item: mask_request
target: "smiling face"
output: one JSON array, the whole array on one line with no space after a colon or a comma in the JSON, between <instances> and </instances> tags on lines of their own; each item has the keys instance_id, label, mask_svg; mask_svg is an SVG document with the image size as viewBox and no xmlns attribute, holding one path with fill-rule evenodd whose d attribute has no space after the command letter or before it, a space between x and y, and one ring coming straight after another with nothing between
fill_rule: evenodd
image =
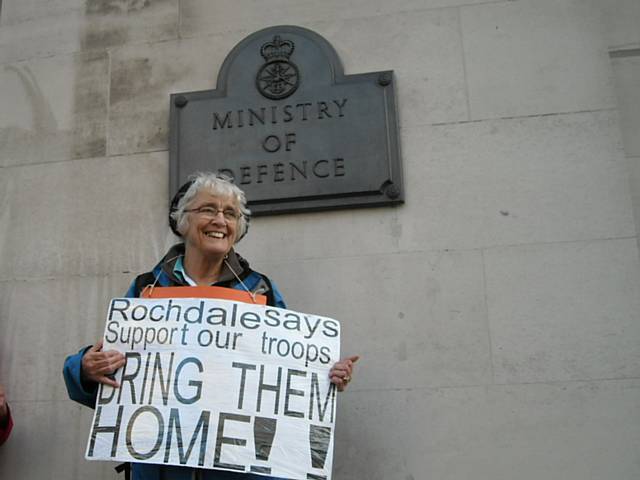
<instances>
[{"instance_id":1,"label":"smiling face","mask_svg":"<svg viewBox=\"0 0 640 480\"><path fill-rule=\"evenodd\" d=\"M211 207L218 212L214 216L193 212L188 213L188 224L183 236L187 250L194 250L204 257L213 258L222 258L229 252L235 243L237 230L237 220L227 220L221 211L226 210L239 211L238 207L232 198L218 196L201 189L190 203L187 209L192 210L204 207Z\"/></svg>"}]
</instances>

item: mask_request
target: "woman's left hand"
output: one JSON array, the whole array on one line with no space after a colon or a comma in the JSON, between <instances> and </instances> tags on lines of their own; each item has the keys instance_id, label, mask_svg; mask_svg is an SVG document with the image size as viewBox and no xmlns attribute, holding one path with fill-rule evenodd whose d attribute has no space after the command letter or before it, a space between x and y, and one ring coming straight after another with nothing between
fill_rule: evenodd
<instances>
[{"instance_id":1,"label":"woman's left hand","mask_svg":"<svg viewBox=\"0 0 640 480\"><path fill-rule=\"evenodd\" d=\"M359 356L355 356L347 357L334 364L329 373L331 383L335 384L340 392L344 391L344 390L352 379L353 375L353 365L359 358Z\"/></svg>"}]
</instances>

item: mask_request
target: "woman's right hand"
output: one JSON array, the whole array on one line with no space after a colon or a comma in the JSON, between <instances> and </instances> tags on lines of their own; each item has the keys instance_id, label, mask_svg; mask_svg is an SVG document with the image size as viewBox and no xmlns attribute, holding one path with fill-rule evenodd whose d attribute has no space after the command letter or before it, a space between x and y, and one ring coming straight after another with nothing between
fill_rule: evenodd
<instances>
[{"instance_id":1,"label":"woman's right hand","mask_svg":"<svg viewBox=\"0 0 640 480\"><path fill-rule=\"evenodd\" d=\"M119 387L118 382L111 377L115 372L125 364L125 356L116 350L102 351L103 343L101 338L97 343L87 350L82 359L82 376L83 380L91 382L107 384L115 388Z\"/></svg>"}]
</instances>

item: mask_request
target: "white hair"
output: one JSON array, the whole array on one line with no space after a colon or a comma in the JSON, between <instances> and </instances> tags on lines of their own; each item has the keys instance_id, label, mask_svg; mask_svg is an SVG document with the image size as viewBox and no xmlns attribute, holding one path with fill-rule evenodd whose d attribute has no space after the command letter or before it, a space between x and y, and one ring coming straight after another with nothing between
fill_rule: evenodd
<instances>
[{"instance_id":1,"label":"white hair","mask_svg":"<svg viewBox=\"0 0 640 480\"><path fill-rule=\"evenodd\" d=\"M175 211L170 214L176 224L177 231L184 235L188 228L188 219L187 210L193 200L200 191L205 191L215 196L228 197L232 198L240 213L237 225L235 242L239 241L246 233L248 228L248 221L251 213L246 204L246 197L243 191L233 183L230 177L219 173L205 172L201 172L193 174L189 178L191 184L183 196L179 200Z\"/></svg>"}]
</instances>

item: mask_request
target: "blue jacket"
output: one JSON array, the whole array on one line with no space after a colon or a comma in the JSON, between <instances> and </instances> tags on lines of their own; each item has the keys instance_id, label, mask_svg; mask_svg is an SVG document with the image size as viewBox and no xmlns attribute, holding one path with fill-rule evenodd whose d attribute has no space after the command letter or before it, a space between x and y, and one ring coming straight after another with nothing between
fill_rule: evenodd
<instances>
[{"instance_id":1,"label":"blue jacket","mask_svg":"<svg viewBox=\"0 0 640 480\"><path fill-rule=\"evenodd\" d=\"M250 269L248 262L231 250L227 260L229 266L224 265L219 281L214 285L243 290L248 289L253 292L266 295L268 305L286 308L283 297L275 285L264 275ZM132 463L132 480L279 480L274 477L270 477L251 474L164 465ZM126 294L127 298L137 298L147 285L166 286L186 286L185 280L175 269L176 262L184 253L184 245L178 244L171 249L152 271L138 276L132 283ZM64 364L63 374L69 397L73 400L91 408L95 406L98 385L94 383L87 383L82 380L81 371L82 357L91 346L82 349L76 354L67 357Z\"/></svg>"}]
</instances>

